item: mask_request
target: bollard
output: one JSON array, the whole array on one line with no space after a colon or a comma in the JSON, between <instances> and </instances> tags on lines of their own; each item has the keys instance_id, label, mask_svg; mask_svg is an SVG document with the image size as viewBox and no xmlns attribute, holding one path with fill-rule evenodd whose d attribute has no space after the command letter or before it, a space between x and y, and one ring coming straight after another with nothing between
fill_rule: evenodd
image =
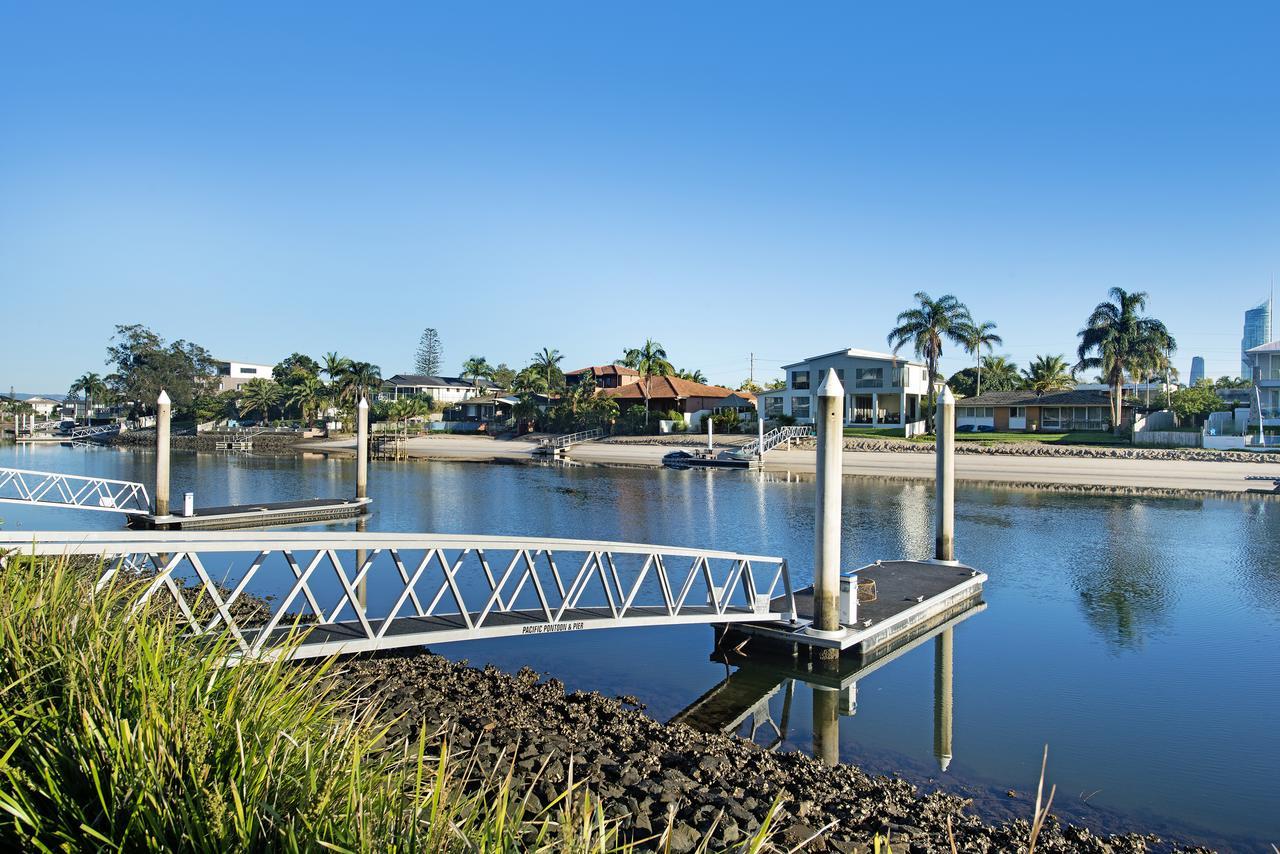
<instances>
[{"instance_id":1,"label":"bollard","mask_svg":"<svg viewBox=\"0 0 1280 854\"><path fill-rule=\"evenodd\" d=\"M167 516L170 512L170 447L171 425L171 401L166 392L162 389L157 399L156 431L157 429L155 502L154 511L156 516Z\"/></svg>"},{"instance_id":2,"label":"bollard","mask_svg":"<svg viewBox=\"0 0 1280 854\"><path fill-rule=\"evenodd\" d=\"M951 628L947 628L935 638L934 709L935 736L934 740L935 754L942 772L946 772L952 759L953 702L952 698L953 652L953 636Z\"/></svg>"},{"instance_id":3,"label":"bollard","mask_svg":"<svg viewBox=\"0 0 1280 854\"><path fill-rule=\"evenodd\" d=\"M842 455L843 447L842 406L844 389L834 369L830 369L818 389L817 456L814 591L814 628L822 632L838 632L841 628L839 616L842 504ZM819 651L822 658L838 658L839 650L824 649Z\"/></svg>"},{"instance_id":4,"label":"bollard","mask_svg":"<svg viewBox=\"0 0 1280 854\"><path fill-rule=\"evenodd\" d=\"M955 396L945 385L938 397L938 405L935 415L936 461L935 560L954 562L954 516Z\"/></svg>"},{"instance_id":5,"label":"bollard","mask_svg":"<svg viewBox=\"0 0 1280 854\"><path fill-rule=\"evenodd\" d=\"M858 577L856 573L846 574L840 577L840 599L841 621L843 625L853 625L857 622L858 588Z\"/></svg>"},{"instance_id":6,"label":"bollard","mask_svg":"<svg viewBox=\"0 0 1280 854\"><path fill-rule=\"evenodd\" d=\"M369 404L366 398L362 397L357 407L357 447L356 498L367 498L368 456L368 436Z\"/></svg>"},{"instance_id":7,"label":"bollard","mask_svg":"<svg viewBox=\"0 0 1280 854\"><path fill-rule=\"evenodd\" d=\"M763 462L764 446L765 422L763 417L758 417L758 452L757 456Z\"/></svg>"},{"instance_id":8,"label":"bollard","mask_svg":"<svg viewBox=\"0 0 1280 854\"><path fill-rule=\"evenodd\" d=\"M188 517L194 516L194 492L187 492L184 494L183 511L183 516Z\"/></svg>"},{"instance_id":9,"label":"bollard","mask_svg":"<svg viewBox=\"0 0 1280 854\"><path fill-rule=\"evenodd\" d=\"M709 414L706 418L707 424L707 447L709 453L713 451L713 423Z\"/></svg>"}]
</instances>

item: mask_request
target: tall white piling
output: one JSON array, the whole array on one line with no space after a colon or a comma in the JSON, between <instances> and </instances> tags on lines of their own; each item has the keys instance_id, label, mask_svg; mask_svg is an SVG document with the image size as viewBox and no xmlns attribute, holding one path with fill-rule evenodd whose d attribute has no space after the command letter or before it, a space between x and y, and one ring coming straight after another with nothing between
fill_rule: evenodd
<instances>
[{"instance_id":1,"label":"tall white piling","mask_svg":"<svg viewBox=\"0 0 1280 854\"><path fill-rule=\"evenodd\" d=\"M763 462L764 446L765 422L763 416L758 418L758 449L757 456Z\"/></svg>"},{"instance_id":2,"label":"tall white piling","mask_svg":"<svg viewBox=\"0 0 1280 854\"><path fill-rule=\"evenodd\" d=\"M814 629L825 632L840 631L839 606L839 588L841 553L843 428L842 419L843 386L834 369L830 369L818 389L816 493L814 595ZM839 650L822 650L822 657L838 657Z\"/></svg>"},{"instance_id":3,"label":"tall white piling","mask_svg":"<svg viewBox=\"0 0 1280 854\"><path fill-rule=\"evenodd\" d=\"M170 514L170 468L171 446L171 417L172 413L171 400L162 388L157 399L156 420L156 476L154 510L155 516L166 516Z\"/></svg>"},{"instance_id":4,"label":"tall white piling","mask_svg":"<svg viewBox=\"0 0 1280 854\"><path fill-rule=\"evenodd\" d=\"M955 421L956 399L949 387L944 386L937 398L937 408L935 420L936 440L936 458L935 559L942 561L954 561L954 491Z\"/></svg>"},{"instance_id":5,"label":"tall white piling","mask_svg":"<svg viewBox=\"0 0 1280 854\"><path fill-rule=\"evenodd\" d=\"M366 397L362 397L357 406L357 443L356 498L367 498L368 457L369 405Z\"/></svg>"}]
</instances>

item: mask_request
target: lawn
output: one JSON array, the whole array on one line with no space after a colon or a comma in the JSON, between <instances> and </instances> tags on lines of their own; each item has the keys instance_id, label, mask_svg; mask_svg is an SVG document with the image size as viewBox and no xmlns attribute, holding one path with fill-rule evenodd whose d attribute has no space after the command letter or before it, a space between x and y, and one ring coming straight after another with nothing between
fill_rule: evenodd
<instances>
[{"instance_id":1,"label":"lawn","mask_svg":"<svg viewBox=\"0 0 1280 854\"><path fill-rule=\"evenodd\" d=\"M888 438L903 438L904 433L902 427L886 427L882 428L866 427L847 428L847 426L844 430L844 436L849 437Z\"/></svg>"}]
</instances>

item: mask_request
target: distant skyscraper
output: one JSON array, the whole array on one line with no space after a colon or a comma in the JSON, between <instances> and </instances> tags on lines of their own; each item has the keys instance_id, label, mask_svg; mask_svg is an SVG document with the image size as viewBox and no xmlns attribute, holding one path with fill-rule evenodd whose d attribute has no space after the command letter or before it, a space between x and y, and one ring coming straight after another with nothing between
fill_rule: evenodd
<instances>
[{"instance_id":1,"label":"distant skyscraper","mask_svg":"<svg viewBox=\"0 0 1280 854\"><path fill-rule=\"evenodd\" d=\"M1256 307L1245 312L1245 316L1241 349L1241 378L1252 379L1252 372L1250 362L1245 354L1249 349L1270 342L1272 333L1272 305L1273 299L1269 298Z\"/></svg>"},{"instance_id":2,"label":"distant skyscraper","mask_svg":"<svg viewBox=\"0 0 1280 854\"><path fill-rule=\"evenodd\" d=\"M1191 361L1191 365L1189 377L1189 383L1192 387L1205 378L1205 363L1203 357L1198 356L1194 356Z\"/></svg>"}]
</instances>

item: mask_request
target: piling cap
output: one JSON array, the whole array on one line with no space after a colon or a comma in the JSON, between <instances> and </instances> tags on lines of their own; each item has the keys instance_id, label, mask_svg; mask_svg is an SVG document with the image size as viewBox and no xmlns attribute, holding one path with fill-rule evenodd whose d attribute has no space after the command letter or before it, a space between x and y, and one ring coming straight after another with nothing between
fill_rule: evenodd
<instances>
[{"instance_id":1,"label":"piling cap","mask_svg":"<svg viewBox=\"0 0 1280 854\"><path fill-rule=\"evenodd\" d=\"M944 384L942 391L939 393L938 400L939 405L946 406L951 406L955 404L956 398L950 387Z\"/></svg>"},{"instance_id":2,"label":"piling cap","mask_svg":"<svg viewBox=\"0 0 1280 854\"><path fill-rule=\"evenodd\" d=\"M817 391L818 397L843 397L844 393L844 388L834 368L827 371L827 373Z\"/></svg>"},{"instance_id":3,"label":"piling cap","mask_svg":"<svg viewBox=\"0 0 1280 854\"><path fill-rule=\"evenodd\" d=\"M157 404L162 405L168 405L172 402L166 391L162 388L157 399Z\"/></svg>"},{"instance_id":4,"label":"piling cap","mask_svg":"<svg viewBox=\"0 0 1280 854\"><path fill-rule=\"evenodd\" d=\"M361 400L358 404L358 408L363 409L369 409L369 404L367 398L362 396Z\"/></svg>"}]
</instances>

